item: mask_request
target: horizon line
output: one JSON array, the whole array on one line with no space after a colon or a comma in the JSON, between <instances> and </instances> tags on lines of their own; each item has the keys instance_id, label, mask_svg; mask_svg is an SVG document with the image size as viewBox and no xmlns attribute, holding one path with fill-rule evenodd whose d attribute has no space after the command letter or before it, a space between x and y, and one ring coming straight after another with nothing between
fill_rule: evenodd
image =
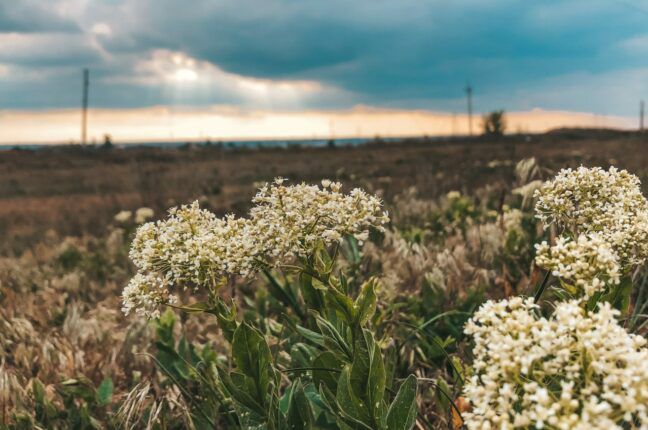
<instances>
[{"instance_id":1,"label":"horizon line","mask_svg":"<svg viewBox=\"0 0 648 430\"><path fill-rule=\"evenodd\" d=\"M113 143L129 142L225 141L359 139L388 138L469 136L468 114L422 109L404 109L359 105L343 109L277 110L249 109L231 105L181 106L155 105L150 107L127 108L89 108L88 113L88 142L102 143L105 135L110 135ZM0 145L49 145L79 143L81 130L81 108L56 108L52 109L26 110L22 109L0 110ZM633 121L630 117L582 112L534 108L529 110L506 112L509 134L543 132L560 127L591 128L611 128L626 130L634 130ZM472 115L473 129L479 130L483 113L479 112Z\"/></svg>"}]
</instances>

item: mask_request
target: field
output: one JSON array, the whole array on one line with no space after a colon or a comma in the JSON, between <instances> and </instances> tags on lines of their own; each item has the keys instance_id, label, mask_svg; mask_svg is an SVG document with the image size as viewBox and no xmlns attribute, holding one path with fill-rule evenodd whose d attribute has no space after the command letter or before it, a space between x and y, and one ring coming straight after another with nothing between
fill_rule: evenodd
<instances>
[{"instance_id":1,"label":"field","mask_svg":"<svg viewBox=\"0 0 648 430\"><path fill-rule=\"evenodd\" d=\"M414 140L401 143L378 143L352 148L310 148L226 150L215 147L193 147L185 149L166 149L144 148L123 150L81 149L75 146L35 151L0 151L0 232L2 253L20 252L52 230L60 236L104 233L112 218L120 210L151 206L158 214L176 204L198 199L218 214L245 211L259 181L267 181L279 176L298 181L316 182L323 178L343 181L347 187L359 186L379 192L388 199L414 185L422 197L434 198L450 190L461 190L469 193L485 184L494 183L504 184L510 180L515 161L534 156L542 166L553 169L583 164L605 166L612 164L625 168L644 178L648 175L647 138L627 133L581 131L575 130L523 137L511 137L494 141L476 139L472 141L453 140L437 142Z\"/></svg>"},{"instance_id":2,"label":"field","mask_svg":"<svg viewBox=\"0 0 648 430\"><path fill-rule=\"evenodd\" d=\"M375 142L358 147L234 149L195 145L175 149L59 147L34 151L14 150L0 152L0 428L344 428L487 428L472 414L479 408L477 389L469 383L479 351L463 327L485 300L543 293L545 322L552 325L550 305L582 293L568 275L551 275L555 288L544 289L550 277L536 260L536 243L555 240L563 232L554 226L545 230L534 214L533 191L564 167L622 167L648 184L648 136L610 131L564 130L541 135L437 141L421 139L393 143ZM138 208L152 208L154 219L164 219L168 208L196 200L219 217L231 212L245 217L260 183L284 176L289 185L303 182L318 185L323 178L341 182L345 193L357 186L382 199L391 219L381 234L374 224L362 248L363 231L335 246L320 237L309 256L292 265L268 264L257 276L230 279L219 289L200 289L199 267L190 283L195 292L178 291L179 307L199 300L203 307L164 312L152 322L135 313L122 314L122 290L137 271L128 254L140 220L135 220ZM597 297L624 312L617 338L648 332L641 309L648 303L647 274L641 263L622 261L620 281L615 283L616 272L597 278L618 295ZM334 348L327 340L326 321L352 338L349 364L335 357L343 339ZM616 417L607 428L639 428L647 412L638 407ZM236 334L248 329L245 347L264 357L265 344L269 354L263 365L241 358ZM636 404L648 399L646 361L632 379L637 389ZM380 391L375 410L365 413L363 403L353 403L357 383L370 400ZM410 383L415 385L410 403L399 410L394 404L405 401ZM339 390L350 372L351 399ZM646 354L641 345L630 355L639 361ZM265 379L276 382L250 388L250 384ZM567 390L546 384L552 395ZM192 252L179 246L173 253ZM576 415L587 407L580 403Z\"/></svg>"}]
</instances>

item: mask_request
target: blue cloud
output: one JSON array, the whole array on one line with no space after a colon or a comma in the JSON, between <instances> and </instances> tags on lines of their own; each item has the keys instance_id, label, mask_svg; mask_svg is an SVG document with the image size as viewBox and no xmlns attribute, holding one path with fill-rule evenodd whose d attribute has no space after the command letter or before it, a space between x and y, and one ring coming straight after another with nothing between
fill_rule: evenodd
<instances>
[{"instance_id":1,"label":"blue cloud","mask_svg":"<svg viewBox=\"0 0 648 430\"><path fill-rule=\"evenodd\" d=\"M189 3L178 0L91 0L77 16L57 16L49 29L45 20L33 18L32 31L61 32L56 26L71 22L89 39L96 52L68 53L67 60L59 62L38 58L12 61L32 68L59 67L49 84L68 89L63 83L73 75L68 68L92 66L102 79L94 102L109 106L129 106L174 102L162 88L120 82L109 78L136 73L137 60L159 49L182 52L198 60L205 61L234 74L263 79L314 80L339 89L343 97L323 99L319 107L343 107L356 103L401 107L459 109L464 83L472 81L483 110L501 107L512 109L535 107L607 111L604 113L633 114L638 91L646 88L647 57L622 47L624 42L648 35L648 1L644 0L495 0L354 0L195 0ZM633 77L624 83L613 107L608 108L600 91L590 91L596 83L617 75ZM37 98L29 94L9 102L7 97L22 91L29 93L29 81L0 84L1 103L39 106ZM203 92L181 98L184 104L238 103L237 96ZM567 82L577 90L582 85L582 97L577 100L541 96ZM76 98L56 90L48 100L50 105L76 105ZM7 20L27 0L15 0L12 5L0 8L0 23ZM112 33L107 37L93 36L92 29L97 22L107 23ZM12 59L3 55L0 47L0 62L11 65ZM43 80L36 88L44 89L49 81ZM20 24L29 28L30 20ZM308 105L318 107L317 100Z\"/></svg>"}]
</instances>

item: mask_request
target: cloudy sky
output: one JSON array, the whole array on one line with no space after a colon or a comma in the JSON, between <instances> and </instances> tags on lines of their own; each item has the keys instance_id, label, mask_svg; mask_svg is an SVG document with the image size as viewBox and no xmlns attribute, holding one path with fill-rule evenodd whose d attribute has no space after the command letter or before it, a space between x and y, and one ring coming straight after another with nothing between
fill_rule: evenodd
<instances>
[{"instance_id":1,"label":"cloudy sky","mask_svg":"<svg viewBox=\"0 0 648 430\"><path fill-rule=\"evenodd\" d=\"M633 125L641 97L648 99L648 0L191 0L0 0L0 141L65 140L77 137L82 68L90 68L91 137L110 132L120 139L220 136L314 136L328 133L345 135L412 132L441 133L463 132L465 101L463 90L468 80L474 87L476 111L504 108L521 118L519 128L540 129L561 114L564 121L588 125ZM402 129L391 130L383 123L391 116L406 118Z\"/></svg>"}]
</instances>

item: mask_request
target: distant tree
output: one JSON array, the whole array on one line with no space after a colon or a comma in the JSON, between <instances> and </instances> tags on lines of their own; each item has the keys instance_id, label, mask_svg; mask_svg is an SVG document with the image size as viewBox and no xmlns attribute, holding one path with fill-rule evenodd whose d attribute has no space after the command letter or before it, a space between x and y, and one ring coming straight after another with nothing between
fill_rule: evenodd
<instances>
[{"instance_id":1,"label":"distant tree","mask_svg":"<svg viewBox=\"0 0 648 430\"><path fill-rule=\"evenodd\" d=\"M102 147L104 149L110 149L113 147L112 138L110 134L104 134L104 141Z\"/></svg>"},{"instance_id":2,"label":"distant tree","mask_svg":"<svg viewBox=\"0 0 648 430\"><path fill-rule=\"evenodd\" d=\"M484 135L491 136L501 136L505 133L506 125L505 110L497 110L489 113L483 116L483 129Z\"/></svg>"}]
</instances>

